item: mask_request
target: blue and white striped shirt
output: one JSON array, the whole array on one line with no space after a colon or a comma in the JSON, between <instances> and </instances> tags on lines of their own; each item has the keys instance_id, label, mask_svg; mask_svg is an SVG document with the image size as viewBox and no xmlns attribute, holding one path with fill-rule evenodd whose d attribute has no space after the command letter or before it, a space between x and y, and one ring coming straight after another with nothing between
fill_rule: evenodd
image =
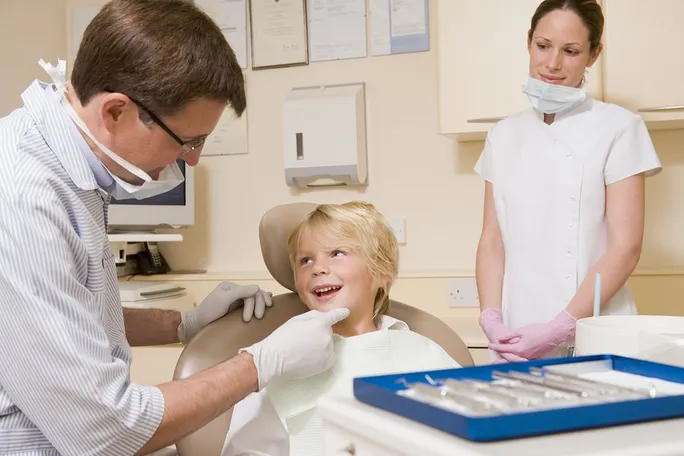
<instances>
[{"instance_id":1,"label":"blue and white striped shirt","mask_svg":"<svg viewBox=\"0 0 684 456\"><path fill-rule=\"evenodd\" d=\"M106 236L108 195L100 186L82 148L85 143L74 131L73 125L60 106L52 86L36 81L21 95L25 105L0 121L0 303L0 455L43 456L132 455L149 440L161 422L165 405L159 388L130 382L131 349L126 340L114 261Z\"/></svg>"}]
</instances>

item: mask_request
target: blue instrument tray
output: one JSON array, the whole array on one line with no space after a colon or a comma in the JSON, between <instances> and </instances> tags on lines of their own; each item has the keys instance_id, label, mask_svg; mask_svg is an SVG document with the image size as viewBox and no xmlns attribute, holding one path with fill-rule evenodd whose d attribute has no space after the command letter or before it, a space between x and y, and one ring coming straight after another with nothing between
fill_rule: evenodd
<instances>
[{"instance_id":1,"label":"blue instrument tray","mask_svg":"<svg viewBox=\"0 0 684 456\"><path fill-rule=\"evenodd\" d=\"M398 394L398 391L407 389L407 385L447 379L470 379L484 381L493 381L492 372L529 372L530 367L541 367L568 365L579 363L597 362L611 370L667 381L684 385L684 368L613 355L595 355L589 356L538 360L526 362L396 374L355 378L353 384L354 395L357 400L465 439L473 441L493 441L596 428L671 418L684 417L684 394L673 394L660 397L631 399L617 402L573 406L490 416L468 416Z\"/></svg>"}]
</instances>

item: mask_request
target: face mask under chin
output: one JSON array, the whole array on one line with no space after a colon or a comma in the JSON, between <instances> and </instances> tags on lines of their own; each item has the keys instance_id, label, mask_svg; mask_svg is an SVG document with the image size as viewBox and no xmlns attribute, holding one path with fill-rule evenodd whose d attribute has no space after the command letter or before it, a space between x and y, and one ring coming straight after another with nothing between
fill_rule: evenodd
<instances>
[{"instance_id":1,"label":"face mask under chin","mask_svg":"<svg viewBox=\"0 0 684 456\"><path fill-rule=\"evenodd\" d=\"M528 99L534 108L543 113L548 114L557 114L568 110L587 99L587 93L585 87L571 87L547 83L528 75L527 81L523 86L522 91L527 95Z\"/></svg>"}]
</instances>

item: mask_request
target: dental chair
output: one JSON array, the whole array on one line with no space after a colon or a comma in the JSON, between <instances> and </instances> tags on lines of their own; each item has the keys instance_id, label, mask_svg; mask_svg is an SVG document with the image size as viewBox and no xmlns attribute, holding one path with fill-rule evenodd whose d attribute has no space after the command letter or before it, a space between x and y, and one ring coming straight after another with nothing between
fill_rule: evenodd
<instances>
[{"instance_id":1,"label":"dental chair","mask_svg":"<svg viewBox=\"0 0 684 456\"><path fill-rule=\"evenodd\" d=\"M263 258L268 270L276 281L292 292L273 296L273 306L267 310L262 320L253 319L250 323L243 322L241 312L234 312L216 321L204 328L187 344L179 358L174 374L174 379L184 379L200 371L224 361L236 355L239 349L260 341L289 319L308 310L295 292L294 276L287 253L287 238L297 223L318 206L312 203L294 203L274 207L263 216L259 226L259 235ZM407 323L412 330L433 340L446 350L452 358L464 367L474 365L473 359L461 338L446 324L438 318L424 311L391 299L390 315ZM176 444L178 456L220 456L230 423L231 414L230 410Z\"/></svg>"}]
</instances>

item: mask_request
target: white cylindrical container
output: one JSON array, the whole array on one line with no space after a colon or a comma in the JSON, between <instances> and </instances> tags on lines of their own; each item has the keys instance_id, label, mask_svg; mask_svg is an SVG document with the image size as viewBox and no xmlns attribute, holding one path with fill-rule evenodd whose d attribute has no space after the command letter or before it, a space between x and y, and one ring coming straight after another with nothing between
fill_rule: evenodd
<instances>
[{"instance_id":1,"label":"white cylindrical container","mask_svg":"<svg viewBox=\"0 0 684 456\"><path fill-rule=\"evenodd\" d=\"M684 317L672 316L642 315L614 315L585 318L578 321L576 329L575 347L574 356L581 356L601 354L611 354L641 359L673 365L684 366Z\"/></svg>"}]
</instances>

